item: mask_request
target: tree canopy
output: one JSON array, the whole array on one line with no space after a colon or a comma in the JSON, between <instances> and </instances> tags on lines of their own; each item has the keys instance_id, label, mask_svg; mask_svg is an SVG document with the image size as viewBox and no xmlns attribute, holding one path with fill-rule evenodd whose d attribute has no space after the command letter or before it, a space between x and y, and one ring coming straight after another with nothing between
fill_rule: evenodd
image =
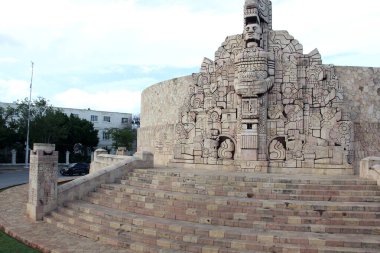
<instances>
[{"instance_id":1,"label":"tree canopy","mask_svg":"<svg viewBox=\"0 0 380 253\"><path fill-rule=\"evenodd\" d=\"M99 141L98 136L98 131L94 129L93 123L72 115L68 116L59 109L55 108L49 104L47 100L43 98L39 98L31 101L30 120L30 147L35 143L51 143L56 144L57 151L73 151L74 145L80 143L83 148L91 148L96 147ZM21 147L26 141L28 113L28 100L26 99L18 102L16 107L8 107L6 110L0 107L0 145L4 144L8 147L18 142Z\"/></svg>"},{"instance_id":2,"label":"tree canopy","mask_svg":"<svg viewBox=\"0 0 380 253\"><path fill-rule=\"evenodd\" d=\"M0 149L7 147L13 147L15 143L17 140L17 136L13 119L12 120L12 115L13 111L10 107L6 108L4 108L0 107Z\"/></svg>"},{"instance_id":3,"label":"tree canopy","mask_svg":"<svg viewBox=\"0 0 380 253\"><path fill-rule=\"evenodd\" d=\"M137 138L137 134L136 129L133 129L129 127L125 127L127 128L119 129L113 128L108 131L113 141L113 147L116 149L120 147L125 147L129 150L133 149L132 148L133 143L135 142Z\"/></svg>"}]
</instances>

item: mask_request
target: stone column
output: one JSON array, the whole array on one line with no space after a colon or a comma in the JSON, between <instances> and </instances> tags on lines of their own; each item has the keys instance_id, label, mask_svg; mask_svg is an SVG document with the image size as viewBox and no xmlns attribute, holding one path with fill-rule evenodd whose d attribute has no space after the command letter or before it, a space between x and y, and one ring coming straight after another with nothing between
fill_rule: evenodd
<instances>
[{"instance_id":1,"label":"stone column","mask_svg":"<svg viewBox=\"0 0 380 253\"><path fill-rule=\"evenodd\" d=\"M70 162L69 161L70 156L70 152L68 151L66 151L66 164L67 166Z\"/></svg>"},{"instance_id":2,"label":"stone column","mask_svg":"<svg viewBox=\"0 0 380 253\"><path fill-rule=\"evenodd\" d=\"M58 153L55 149L55 144L39 144L35 143L32 151L30 154L29 188L27 208L27 213L28 217L35 221L42 220L44 215L55 209L57 206L57 182L58 160Z\"/></svg>"},{"instance_id":3,"label":"stone column","mask_svg":"<svg viewBox=\"0 0 380 253\"><path fill-rule=\"evenodd\" d=\"M12 158L12 165L16 165L16 157L17 151L14 149L11 150Z\"/></svg>"}]
</instances>

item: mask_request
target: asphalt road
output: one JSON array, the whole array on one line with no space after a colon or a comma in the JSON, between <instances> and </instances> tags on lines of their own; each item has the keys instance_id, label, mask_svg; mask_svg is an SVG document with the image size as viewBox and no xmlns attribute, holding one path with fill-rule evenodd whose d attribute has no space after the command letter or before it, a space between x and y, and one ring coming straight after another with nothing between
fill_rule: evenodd
<instances>
[{"instance_id":1,"label":"asphalt road","mask_svg":"<svg viewBox=\"0 0 380 253\"><path fill-rule=\"evenodd\" d=\"M20 166L20 167L15 168L14 166L12 169L5 169L0 167L0 189L16 185L27 183L29 182L29 169L26 169ZM58 172L59 178L68 178L70 177L65 177L61 176ZM70 178L75 178L76 177L72 177Z\"/></svg>"},{"instance_id":2,"label":"asphalt road","mask_svg":"<svg viewBox=\"0 0 380 253\"><path fill-rule=\"evenodd\" d=\"M29 177L29 170L27 169L22 168L22 169L2 170L0 170L0 189L15 185L21 184L28 183Z\"/></svg>"}]
</instances>

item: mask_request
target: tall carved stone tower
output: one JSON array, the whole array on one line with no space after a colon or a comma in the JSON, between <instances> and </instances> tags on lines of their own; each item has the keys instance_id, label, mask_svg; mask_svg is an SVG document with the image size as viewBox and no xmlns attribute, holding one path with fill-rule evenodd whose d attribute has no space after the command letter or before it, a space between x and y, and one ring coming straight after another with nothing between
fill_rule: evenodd
<instances>
[{"instance_id":1,"label":"tall carved stone tower","mask_svg":"<svg viewBox=\"0 0 380 253\"><path fill-rule=\"evenodd\" d=\"M303 54L302 45L285 31L272 31L272 6L270 0L246 0L244 7L244 28L242 34L228 37L216 52L214 61L206 58L202 64L200 73L193 75L194 83L189 89L188 96L180 110L178 121L175 127L176 135L173 162L177 164L215 165L242 170L269 172L292 171L331 169L338 173L352 173L353 137L353 126L349 116L344 110L343 99L343 90L336 75L334 66L326 66L322 64L321 57L316 50L307 55Z\"/></svg>"}]
</instances>

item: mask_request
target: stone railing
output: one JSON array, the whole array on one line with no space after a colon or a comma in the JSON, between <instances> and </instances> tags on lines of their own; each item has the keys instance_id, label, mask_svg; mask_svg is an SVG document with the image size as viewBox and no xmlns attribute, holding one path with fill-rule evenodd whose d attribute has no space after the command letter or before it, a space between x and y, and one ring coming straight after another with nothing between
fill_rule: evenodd
<instances>
[{"instance_id":1,"label":"stone railing","mask_svg":"<svg viewBox=\"0 0 380 253\"><path fill-rule=\"evenodd\" d=\"M362 159L360 162L360 176L363 178L369 179L376 180L378 185L380 186L380 157L369 157Z\"/></svg>"},{"instance_id":2,"label":"stone railing","mask_svg":"<svg viewBox=\"0 0 380 253\"><path fill-rule=\"evenodd\" d=\"M111 165L115 164L126 163L134 160L136 158L132 156L118 155L109 155L107 151L102 149L97 149L94 153L94 159L91 164L90 167L90 174L91 174L99 170Z\"/></svg>"},{"instance_id":3,"label":"stone railing","mask_svg":"<svg viewBox=\"0 0 380 253\"><path fill-rule=\"evenodd\" d=\"M113 183L128 172L138 168L149 168L153 167L153 156L151 153L144 152L140 153L137 153L133 156L115 156L102 153L95 155L94 161L91 165L91 173L85 176L77 179L58 187L58 197L57 201L58 205L62 205L66 202L79 199L98 188L102 184L109 183Z\"/></svg>"},{"instance_id":4,"label":"stone railing","mask_svg":"<svg viewBox=\"0 0 380 253\"><path fill-rule=\"evenodd\" d=\"M101 150L97 152L93 162L90 174L76 179L58 187L57 170L58 172L58 153L55 149L55 144L35 144L30 156L30 164L29 187L28 202L26 206L28 217L35 221L42 220L44 216L66 202L82 198L92 191L106 183L113 183L128 172L140 168L149 168L153 167L153 154L145 152L136 153L134 156L112 156Z\"/></svg>"}]
</instances>

